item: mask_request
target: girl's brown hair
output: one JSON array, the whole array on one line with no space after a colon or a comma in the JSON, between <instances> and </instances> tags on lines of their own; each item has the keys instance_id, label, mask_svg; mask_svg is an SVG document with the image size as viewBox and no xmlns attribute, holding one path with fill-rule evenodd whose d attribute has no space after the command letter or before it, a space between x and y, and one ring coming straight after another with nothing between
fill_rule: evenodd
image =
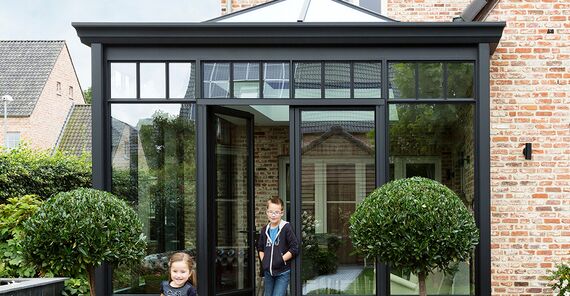
<instances>
[{"instance_id":1,"label":"girl's brown hair","mask_svg":"<svg viewBox=\"0 0 570 296\"><path fill-rule=\"evenodd\" d=\"M197 280L196 273L194 270L194 262L193 258L189 254L182 252L179 252L172 254L169 260L168 267L169 267L168 271L168 275L169 281L172 281L171 277L171 273L170 269L173 262L177 262L182 261L187 264L188 267L190 271L190 275L189 280L191 285L195 287L197 287Z\"/></svg>"}]
</instances>

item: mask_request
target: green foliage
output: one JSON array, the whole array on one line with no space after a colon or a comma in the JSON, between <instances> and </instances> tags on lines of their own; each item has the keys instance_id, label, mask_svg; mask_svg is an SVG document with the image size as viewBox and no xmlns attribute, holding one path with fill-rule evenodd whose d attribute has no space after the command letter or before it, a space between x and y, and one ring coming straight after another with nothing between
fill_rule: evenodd
<instances>
[{"instance_id":1,"label":"green foliage","mask_svg":"<svg viewBox=\"0 0 570 296\"><path fill-rule=\"evenodd\" d=\"M323 275L332 274L336 273L338 265L338 257L336 253L327 249L322 249L313 257L314 267L315 271L317 275Z\"/></svg>"},{"instance_id":2,"label":"green foliage","mask_svg":"<svg viewBox=\"0 0 570 296\"><path fill-rule=\"evenodd\" d=\"M390 121L390 151L395 155L433 155L439 153L447 143L442 139L449 138L453 138L453 134L457 132L459 127L467 126L472 128L473 116L473 109L471 105L444 104L408 104L397 106L398 121Z\"/></svg>"},{"instance_id":3,"label":"green foliage","mask_svg":"<svg viewBox=\"0 0 570 296\"><path fill-rule=\"evenodd\" d=\"M114 264L126 263L139 260L145 255L146 240L142 232L142 224L134 210L124 201L107 192L91 189L81 188L72 191L60 193L44 202L37 212L24 223L24 238L22 243L26 260L37 267L43 274L48 272L58 276L66 276L77 277L98 266L104 261Z\"/></svg>"},{"instance_id":4,"label":"green foliage","mask_svg":"<svg viewBox=\"0 0 570 296\"><path fill-rule=\"evenodd\" d=\"M83 96L86 104L92 104L92 88L90 87L83 91Z\"/></svg>"},{"instance_id":5,"label":"green foliage","mask_svg":"<svg viewBox=\"0 0 570 296\"><path fill-rule=\"evenodd\" d=\"M364 254L370 257L378 257L382 262L386 262L397 268L417 274L428 274L435 269L450 271L450 263L466 261L472 253L478 242L478 231L473 217L455 193L445 186L433 180L419 177L413 177L394 181L386 184L372 192L363 202L359 204L350 221L350 233L354 247Z\"/></svg>"},{"instance_id":6,"label":"green foliage","mask_svg":"<svg viewBox=\"0 0 570 296\"><path fill-rule=\"evenodd\" d=\"M79 277L81 278L71 278L65 281L65 287L63 292L62 290L62 295L65 296L89 295L90 293L89 288L89 284L88 280L84 277Z\"/></svg>"},{"instance_id":7,"label":"green foliage","mask_svg":"<svg viewBox=\"0 0 570 296\"><path fill-rule=\"evenodd\" d=\"M557 296L565 296L570 295L570 265L564 263L559 265L558 265L556 270L552 271L552 275L548 278L551 280L550 285L553 290Z\"/></svg>"},{"instance_id":8,"label":"green foliage","mask_svg":"<svg viewBox=\"0 0 570 296\"><path fill-rule=\"evenodd\" d=\"M38 197L33 195L27 195L19 198L9 198L7 204L0 204L0 277L32 277L36 275L36 271L33 266L25 264L22 252L21 241L24 221L36 212L41 203Z\"/></svg>"},{"instance_id":9,"label":"green foliage","mask_svg":"<svg viewBox=\"0 0 570 296\"><path fill-rule=\"evenodd\" d=\"M91 187L91 164L89 155L79 157L58 152L52 154L48 151L33 150L25 145L20 145L19 147L11 150L4 150L0 151L0 203L4 203L7 198L34 194L44 198L47 198L60 192L67 191L81 187Z\"/></svg>"}]
</instances>

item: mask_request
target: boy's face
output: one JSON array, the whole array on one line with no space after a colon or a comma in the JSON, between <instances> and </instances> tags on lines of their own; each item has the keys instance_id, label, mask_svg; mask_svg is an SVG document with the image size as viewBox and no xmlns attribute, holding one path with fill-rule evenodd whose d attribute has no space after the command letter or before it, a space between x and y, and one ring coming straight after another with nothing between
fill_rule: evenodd
<instances>
[{"instance_id":1,"label":"boy's face","mask_svg":"<svg viewBox=\"0 0 570 296\"><path fill-rule=\"evenodd\" d=\"M268 204L267 211L266 211L269 221L274 225L280 223L283 213L282 209L280 205L269 202Z\"/></svg>"}]
</instances>

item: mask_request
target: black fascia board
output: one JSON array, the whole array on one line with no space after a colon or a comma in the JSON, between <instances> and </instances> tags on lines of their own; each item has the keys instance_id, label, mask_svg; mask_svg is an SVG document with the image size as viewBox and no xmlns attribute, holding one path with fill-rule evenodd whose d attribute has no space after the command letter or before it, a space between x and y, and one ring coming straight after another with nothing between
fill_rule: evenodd
<instances>
[{"instance_id":1,"label":"black fascia board","mask_svg":"<svg viewBox=\"0 0 570 296\"><path fill-rule=\"evenodd\" d=\"M402 45L412 44L421 45L457 45L489 43L492 49L499 43L506 22L394 22L372 23L188 23L104 23L74 22L72 24L83 43L89 46L93 43L97 43L109 45L199 45L220 46L243 45L253 46L260 45Z\"/></svg>"}]
</instances>

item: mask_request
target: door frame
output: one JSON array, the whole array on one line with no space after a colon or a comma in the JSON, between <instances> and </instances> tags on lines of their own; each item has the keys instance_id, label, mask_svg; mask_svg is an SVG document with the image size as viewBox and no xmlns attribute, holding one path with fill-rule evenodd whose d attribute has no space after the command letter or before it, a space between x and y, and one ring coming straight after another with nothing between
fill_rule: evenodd
<instances>
[{"instance_id":1,"label":"door frame","mask_svg":"<svg viewBox=\"0 0 570 296\"><path fill-rule=\"evenodd\" d=\"M255 217L254 196L255 189L254 175L254 141L253 126L254 118L253 114L243 111L220 106L207 106L207 123L206 130L207 148L206 152L207 156L207 173L206 177L207 183L207 198L206 202L207 220L206 228L208 233L213 235L207 235L207 262L211 268L207 284L211 295L253 295L255 292L255 277L256 275L255 262L256 255L254 243L254 221ZM247 210L248 216L247 220L248 226L247 235L250 247L247 264L250 266L249 274L250 278L250 288L243 289L221 293L216 290L215 276L210 276L216 273L215 259L216 257L216 246L217 208L215 204L217 186L216 185L216 135L216 126L215 121L216 114L220 114L244 119L246 120L248 165L247 180L247 193L248 203Z\"/></svg>"}]
</instances>

